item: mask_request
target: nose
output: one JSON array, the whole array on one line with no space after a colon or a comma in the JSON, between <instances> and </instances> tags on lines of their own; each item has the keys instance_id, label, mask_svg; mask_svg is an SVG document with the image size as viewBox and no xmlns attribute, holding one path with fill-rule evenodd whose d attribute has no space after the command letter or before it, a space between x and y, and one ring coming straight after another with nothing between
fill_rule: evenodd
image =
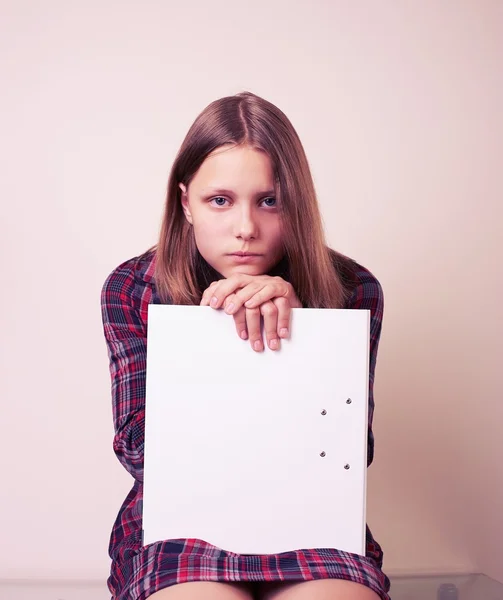
<instances>
[{"instance_id":1,"label":"nose","mask_svg":"<svg viewBox=\"0 0 503 600\"><path fill-rule=\"evenodd\" d=\"M236 229L236 237L244 241L252 240L258 238L258 225L257 218L249 207L243 207L237 216Z\"/></svg>"}]
</instances>

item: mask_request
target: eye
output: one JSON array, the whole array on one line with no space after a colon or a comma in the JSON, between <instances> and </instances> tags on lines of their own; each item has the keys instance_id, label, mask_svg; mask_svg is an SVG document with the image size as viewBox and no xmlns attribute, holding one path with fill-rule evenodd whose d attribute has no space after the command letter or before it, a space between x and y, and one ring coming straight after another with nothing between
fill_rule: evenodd
<instances>
[{"instance_id":1,"label":"eye","mask_svg":"<svg viewBox=\"0 0 503 600\"><path fill-rule=\"evenodd\" d=\"M216 197L211 199L211 202L214 202L216 206L223 207L227 201L227 199L223 197Z\"/></svg>"},{"instance_id":2,"label":"eye","mask_svg":"<svg viewBox=\"0 0 503 600\"><path fill-rule=\"evenodd\" d=\"M262 200L262 202L268 207L275 207L277 202L275 197L268 197Z\"/></svg>"}]
</instances>

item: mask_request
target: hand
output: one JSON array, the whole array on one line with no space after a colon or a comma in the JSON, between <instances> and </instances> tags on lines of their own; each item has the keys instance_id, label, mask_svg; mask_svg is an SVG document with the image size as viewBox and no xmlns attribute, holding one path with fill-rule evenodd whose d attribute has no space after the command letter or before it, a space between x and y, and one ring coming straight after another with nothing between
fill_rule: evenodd
<instances>
[{"instance_id":1,"label":"hand","mask_svg":"<svg viewBox=\"0 0 503 600\"><path fill-rule=\"evenodd\" d=\"M249 338L253 349L257 351L263 351L263 345L260 327L261 314L264 319L264 328L268 345L271 350L276 350L280 347L279 338L287 338L289 334L291 308L301 308L302 306L291 284L278 277L271 277L266 275L254 276L242 274L237 274L226 279L220 280L212 283L203 294L200 306L210 306L216 309L224 308L227 314L233 314L238 335L243 339Z\"/></svg>"}]
</instances>

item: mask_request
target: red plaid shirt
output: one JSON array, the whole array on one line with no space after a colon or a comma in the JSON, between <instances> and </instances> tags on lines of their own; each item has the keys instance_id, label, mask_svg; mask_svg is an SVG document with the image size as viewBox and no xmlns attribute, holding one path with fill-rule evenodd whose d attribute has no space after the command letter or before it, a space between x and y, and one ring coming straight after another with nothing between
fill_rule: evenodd
<instances>
[{"instance_id":1,"label":"red plaid shirt","mask_svg":"<svg viewBox=\"0 0 503 600\"><path fill-rule=\"evenodd\" d=\"M388 600L389 580L382 570L383 553L367 527L366 557L331 549L313 549L261 556L240 555L222 550L199 540L169 540L142 547L143 452L144 447L147 326L147 310L150 303L160 303L153 278L156 258L153 250L120 264L106 279L101 292L102 318L110 365L113 417L115 432L113 447L118 459L135 480L119 512L112 531L109 549L112 565L108 586L115 600L143 599L166 586L188 581L299 581L329 577L347 579L369 586L384 599ZM374 405L373 392L374 374L383 313L383 292L378 280L365 268L348 259L341 274L347 283L351 281L352 294L345 308L371 310L368 431L368 465L373 461L374 443L372 429Z\"/></svg>"}]
</instances>

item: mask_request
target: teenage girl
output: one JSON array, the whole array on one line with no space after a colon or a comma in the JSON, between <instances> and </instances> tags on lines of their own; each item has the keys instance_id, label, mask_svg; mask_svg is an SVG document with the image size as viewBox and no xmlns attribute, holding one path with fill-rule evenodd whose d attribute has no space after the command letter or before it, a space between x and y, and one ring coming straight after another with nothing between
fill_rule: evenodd
<instances>
[{"instance_id":1,"label":"teenage girl","mask_svg":"<svg viewBox=\"0 0 503 600\"><path fill-rule=\"evenodd\" d=\"M250 93L242 93L212 102L197 118L186 135L171 170L158 245L119 265L107 278L101 294L102 315L110 365L115 434L113 450L135 481L118 514L111 536L109 550L112 563L108 586L114 600L180 600L184 599L203 600L388 600L389 580L382 570L383 553L367 527L366 557L328 548L297 549L276 555L238 555L196 539L171 539L141 547L146 369L147 309L150 303L204 305L225 311L235 322L237 335L256 352L280 350L282 340L290 336L290 309L303 307L367 309L371 311L368 446L368 466L373 461L373 381L383 313L383 289L371 272L351 259L327 247L313 181L302 144L290 121L275 105Z\"/></svg>"}]
</instances>

